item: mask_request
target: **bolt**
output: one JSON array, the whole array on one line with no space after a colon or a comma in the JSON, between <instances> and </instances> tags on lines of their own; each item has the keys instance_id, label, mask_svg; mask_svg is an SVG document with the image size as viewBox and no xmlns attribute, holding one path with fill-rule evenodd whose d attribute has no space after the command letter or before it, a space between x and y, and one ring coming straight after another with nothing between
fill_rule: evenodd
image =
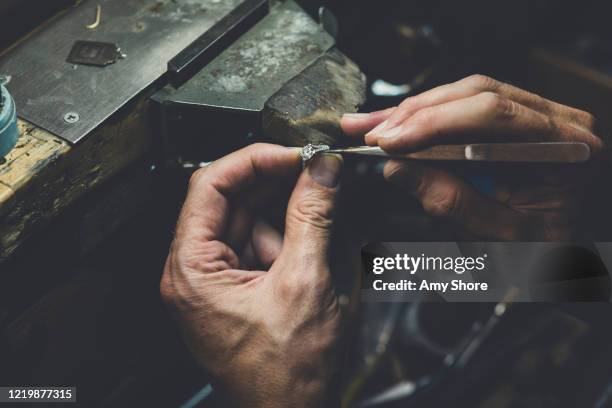
<instances>
[{"instance_id":1,"label":"bolt","mask_svg":"<svg viewBox=\"0 0 612 408\"><path fill-rule=\"evenodd\" d=\"M78 122L80 119L80 117L78 113L74 112L69 112L64 115L64 121L67 123L72 124Z\"/></svg>"}]
</instances>

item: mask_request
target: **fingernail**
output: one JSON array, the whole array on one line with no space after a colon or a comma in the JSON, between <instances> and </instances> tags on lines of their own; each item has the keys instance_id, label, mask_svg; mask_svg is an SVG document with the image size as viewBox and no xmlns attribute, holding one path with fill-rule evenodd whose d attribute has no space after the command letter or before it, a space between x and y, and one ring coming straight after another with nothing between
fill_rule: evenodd
<instances>
[{"instance_id":1,"label":"fingernail","mask_svg":"<svg viewBox=\"0 0 612 408\"><path fill-rule=\"evenodd\" d=\"M368 136L376 134L381 132L385 129L388 124L388 120L385 120L377 126L373 128L370 132L369 132L364 136Z\"/></svg>"},{"instance_id":2,"label":"fingernail","mask_svg":"<svg viewBox=\"0 0 612 408\"><path fill-rule=\"evenodd\" d=\"M367 113L345 113L343 116L343 118L352 119L362 119L367 117L371 114Z\"/></svg>"},{"instance_id":3,"label":"fingernail","mask_svg":"<svg viewBox=\"0 0 612 408\"><path fill-rule=\"evenodd\" d=\"M398 136L402 131L402 127L400 126L398 126L387 130L383 132L379 135L382 138L392 138Z\"/></svg>"},{"instance_id":4,"label":"fingernail","mask_svg":"<svg viewBox=\"0 0 612 408\"><path fill-rule=\"evenodd\" d=\"M335 155L329 154L318 154L312 161L309 166L309 174L317 183L330 188L334 188L338 184L342 163L341 159Z\"/></svg>"}]
</instances>

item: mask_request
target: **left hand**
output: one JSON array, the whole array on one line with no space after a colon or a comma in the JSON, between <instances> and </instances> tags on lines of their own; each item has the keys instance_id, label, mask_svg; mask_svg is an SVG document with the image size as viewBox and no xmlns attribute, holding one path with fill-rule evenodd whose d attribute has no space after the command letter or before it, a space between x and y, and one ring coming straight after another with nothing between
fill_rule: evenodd
<instances>
[{"instance_id":1,"label":"left hand","mask_svg":"<svg viewBox=\"0 0 612 408\"><path fill-rule=\"evenodd\" d=\"M341 160L332 155L318 155L300 175L299 149L257 143L237 151L196 172L190 182L189 190L177 225L175 237L165 267L160 289L163 298L173 312L196 359L213 374L233 404L246 407L320 407L334 396L330 384L338 366L340 327L340 309L332 281L328 258L334 206L339 188ZM286 208L284 236L258 219L264 209L273 206L275 202ZM293 190L288 203L275 194L284 189Z\"/></svg>"},{"instance_id":2,"label":"left hand","mask_svg":"<svg viewBox=\"0 0 612 408\"><path fill-rule=\"evenodd\" d=\"M357 137L364 137L367 145L378 145L387 152L406 153L438 144L481 142L558 141L585 142L591 149L593 154L600 152L603 146L602 140L596 135L596 120L590 113L553 102L518 88L481 75L475 75L454 83L441 86L416 96L408 98L398 106L382 111L365 114L344 115L342 125L345 133ZM583 195L581 189L587 176L577 167L540 169L535 173L525 166L497 177L495 198L482 195L463 179L455 174L423 163L390 161L385 165L385 178L415 195L427 213L450 220L464 237L501 240L561 240L571 238L579 226L578 216Z\"/></svg>"}]
</instances>

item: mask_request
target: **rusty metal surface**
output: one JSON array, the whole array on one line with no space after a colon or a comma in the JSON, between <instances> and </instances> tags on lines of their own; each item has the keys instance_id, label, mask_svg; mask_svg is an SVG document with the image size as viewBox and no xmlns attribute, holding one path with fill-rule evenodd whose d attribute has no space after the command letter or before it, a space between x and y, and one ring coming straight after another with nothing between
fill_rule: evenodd
<instances>
[{"instance_id":1,"label":"rusty metal surface","mask_svg":"<svg viewBox=\"0 0 612 408\"><path fill-rule=\"evenodd\" d=\"M0 61L0 73L12 77L8 86L15 99L20 117L73 143L80 140L132 98L158 79L167 71L167 62L244 0L85 0L77 6L69 10L2 57ZM66 59L76 40L104 41L118 44L127 57L107 67L95 67L69 64ZM101 5L101 19L97 29L86 28L95 18L97 5ZM67 113L72 117L78 117L77 121L65 120Z\"/></svg>"},{"instance_id":2,"label":"rusty metal surface","mask_svg":"<svg viewBox=\"0 0 612 408\"><path fill-rule=\"evenodd\" d=\"M231 46L169 97L170 102L249 111L261 111L266 101L284 85L334 45L334 39L294 2L289 0L272 8L269 14Z\"/></svg>"}]
</instances>

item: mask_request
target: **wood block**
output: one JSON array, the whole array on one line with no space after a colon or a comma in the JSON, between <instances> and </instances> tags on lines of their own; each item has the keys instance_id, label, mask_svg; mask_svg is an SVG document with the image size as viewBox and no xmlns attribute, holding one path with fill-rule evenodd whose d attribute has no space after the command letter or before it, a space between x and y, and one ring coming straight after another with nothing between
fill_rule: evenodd
<instances>
[{"instance_id":1,"label":"wood block","mask_svg":"<svg viewBox=\"0 0 612 408\"><path fill-rule=\"evenodd\" d=\"M265 135L280 144L295 146L303 146L309 143L335 146L344 144L345 137L338 123L343 113L356 112L365 101L366 95L366 79L357 66L341 52L332 49L290 81L279 91L269 99L265 106L263 114L263 128Z\"/></svg>"},{"instance_id":2,"label":"wood block","mask_svg":"<svg viewBox=\"0 0 612 408\"><path fill-rule=\"evenodd\" d=\"M78 199L131 164L145 156L151 149L154 132L150 125L155 121L149 116L149 103L144 99L138 103L129 105L112 118L102 127L76 146L72 146L55 136L24 121L19 122L21 135L16 148L8 155L4 164L0 165L0 185L5 187L0 194L0 264L18 249L33 233L63 212Z\"/></svg>"}]
</instances>

